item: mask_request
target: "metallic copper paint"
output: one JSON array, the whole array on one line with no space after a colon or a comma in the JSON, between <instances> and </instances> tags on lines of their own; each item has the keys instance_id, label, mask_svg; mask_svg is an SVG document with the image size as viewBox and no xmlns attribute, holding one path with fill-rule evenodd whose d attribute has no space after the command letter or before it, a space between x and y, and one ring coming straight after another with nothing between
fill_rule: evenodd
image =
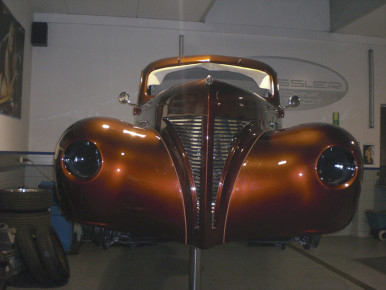
<instances>
[{"instance_id":1,"label":"metallic copper paint","mask_svg":"<svg viewBox=\"0 0 386 290\"><path fill-rule=\"evenodd\" d=\"M237 139L230 153L227 161L224 167L223 173L220 182L221 184L218 189L215 213L215 227L222 232L224 231L225 221L228 210L229 201L240 169L252 146L264 131L261 125L253 121L243 130Z\"/></svg>"},{"instance_id":2,"label":"metallic copper paint","mask_svg":"<svg viewBox=\"0 0 386 290\"><path fill-rule=\"evenodd\" d=\"M144 233L158 235L186 243L186 228L185 207L181 191L180 183L170 156L158 133L150 129L140 129L122 121L106 118L90 118L78 122L69 128L63 135L56 152L56 171L58 187L66 214L80 222L102 224L109 227L140 234ZM90 180L82 180L70 174L63 165L62 158L66 147L72 142L81 139L85 139L95 143L101 152L103 165L98 175Z\"/></svg>"},{"instance_id":3,"label":"metallic copper paint","mask_svg":"<svg viewBox=\"0 0 386 290\"><path fill-rule=\"evenodd\" d=\"M195 190L191 167L186 154L176 132L174 130L172 126L165 120L166 126L162 133L162 137L169 150L172 160L173 158L174 165L180 181L185 207L186 216L187 232L187 239L191 242L193 239L193 233L196 228L194 222L197 218L197 209L195 205L196 201L196 192Z\"/></svg>"},{"instance_id":4,"label":"metallic copper paint","mask_svg":"<svg viewBox=\"0 0 386 290\"><path fill-rule=\"evenodd\" d=\"M321 124L308 124L277 132L267 132L255 143L245 160L240 170L230 199L224 235L224 242L242 239L282 238L304 235L308 233L327 233L341 229L349 223L355 212L361 185L361 154L357 143L353 137L343 129L331 125ZM339 146L353 153L358 168L357 172L347 184L338 186L328 186L319 180L316 169L318 159L321 153L330 146Z\"/></svg>"},{"instance_id":5,"label":"metallic copper paint","mask_svg":"<svg viewBox=\"0 0 386 290\"><path fill-rule=\"evenodd\" d=\"M202 116L203 120L202 132L204 137L201 151L204 159L201 165L201 191L200 195L201 207L199 222L199 226L188 230L188 243L200 248L209 248L222 243L225 215L232 187L239 168L250 147L260 134L268 127L267 114L276 115L276 111L268 109L266 100L254 94L215 80L212 85L207 86L204 80L198 80L174 87L152 99L149 106L143 106L143 110L139 118L141 120L154 119L158 120L155 126L156 130L160 130L162 136L169 149L178 170L186 204L192 200L194 208L196 195L192 172L183 147L172 127L167 122L167 117L184 116ZM215 117L226 117L235 119L254 120L254 125L250 127L251 132L246 129L246 133L241 135L234 148L235 154L230 154L229 165L225 165L228 169L224 171L227 179L222 178L225 186L224 193L220 192L220 187L217 200L221 200L220 208L216 208L216 226L212 229L211 204L212 174L213 166L213 134ZM196 219L196 208L190 210L192 215L187 214L187 224L194 226ZM188 174L189 178L183 177ZM183 169L181 164L185 164Z\"/></svg>"},{"instance_id":6,"label":"metallic copper paint","mask_svg":"<svg viewBox=\"0 0 386 290\"><path fill-rule=\"evenodd\" d=\"M249 239L289 238L302 235L327 233L343 228L353 218L360 191L362 172L361 154L357 141L342 128L324 124L308 124L274 132L269 125L273 117L280 117L279 97L276 74L269 66L254 60L217 56L195 56L161 60L148 65L142 74L139 96L139 106L136 110L137 120L149 121L152 129L142 129L118 120L107 118L90 118L75 123L65 132L59 142L55 156L57 184L66 215L79 222L101 225L138 234L152 234L205 249L230 241ZM267 100L249 92L215 80L211 86L206 85L204 80L195 81L176 86L155 96L146 95L146 84L149 73L157 68L209 61L258 69L268 72L275 82L274 95ZM211 202L214 120L217 116L250 121L237 138L225 164L217 194L214 222L212 226L211 213ZM203 139L201 152L204 160L201 164L201 210L197 226L196 194L192 170L182 143L167 118L201 116L204 121L202 127ZM320 181L317 174L317 161L322 152L330 146L339 146L351 152L357 162L357 173L346 185L330 186ZM96 144L102 155L103 164L99 173L90 180L80 179L70 174L63 165L62 159L65 149L70 143L84 138Z\"/></svg>"}]
</instances>

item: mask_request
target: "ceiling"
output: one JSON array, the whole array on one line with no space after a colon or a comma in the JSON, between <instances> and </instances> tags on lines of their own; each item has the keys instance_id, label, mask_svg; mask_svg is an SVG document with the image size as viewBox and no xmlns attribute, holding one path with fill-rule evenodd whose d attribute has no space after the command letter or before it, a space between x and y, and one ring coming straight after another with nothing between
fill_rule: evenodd
<instances>
[{"instance_id":1,"label":"ceiling","mask_svg":"<svg viewBox=\"0 0 386 290\"><path fill-rule=\"evenodd\" d=\"M210 9L216 0L28 0L33 12L68 14L107 16L138 18L161 19L204 22L206 14Z\"/></svg>"},{"instance_id":2,"label":"ceiling","mask_svg":"<svg viewBox=\"0 0 386 290\"><path fill-rule=\"evenodd\" d=\"M27 4L31 5L32 11L38 13L50 13L124 17L172 20L200 22L205 22L206 16L216 2L221 2L221 0L113 0L28 0ZM330 0L330 22L331 32L386 38L386 0Z\"/></svg>"},{"instance_id":3,"label":"ceiling","mask_svg":"<svg viewBox=\"0 0 386 290\"><path fill-rule=\"evenodd\" d=\"M343 33L368 36L386 38L386 0L330 0L330 28L332 32L336 32Z\"/></svg>"}]
</instances>

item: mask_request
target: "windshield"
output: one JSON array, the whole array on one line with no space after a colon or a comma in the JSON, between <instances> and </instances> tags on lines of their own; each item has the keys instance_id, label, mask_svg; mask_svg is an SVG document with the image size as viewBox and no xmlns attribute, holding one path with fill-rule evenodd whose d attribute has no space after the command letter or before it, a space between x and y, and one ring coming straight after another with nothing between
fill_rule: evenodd
<instances>
[{"instance_id":1,"label":"windshield","mask_svg":"<svg viewBox=\"0 0 386 290\"><path fill-rule=\"evenodd\" d=\"M272 96L273 92L273 82L271 76L264 71L248 68L230 65L214 63L198 63L196 64L182 65L163 68L152 71L148 76L147 89L147 93L154 96L162 91L171 87L182 83L205 78L210 75L216 80L222 81L252 92L266 98Z\"/></svg>"}]
</instances>

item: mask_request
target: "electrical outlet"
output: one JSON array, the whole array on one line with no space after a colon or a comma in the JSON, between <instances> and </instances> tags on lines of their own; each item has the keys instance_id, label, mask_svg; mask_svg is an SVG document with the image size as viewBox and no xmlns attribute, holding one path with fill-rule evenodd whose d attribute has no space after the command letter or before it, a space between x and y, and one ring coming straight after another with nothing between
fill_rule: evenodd
<instances>
[{"instance_id":1,"label":"electrical outlet","mask_svg":"<svg viewBox=\"0 0 386 290\"><path fill-rule=\"evenodd\" d=\"M30 160L26 157L22 156L19 157L19 162L23 164L28 162Z\"/></svg>"}]
</instances>

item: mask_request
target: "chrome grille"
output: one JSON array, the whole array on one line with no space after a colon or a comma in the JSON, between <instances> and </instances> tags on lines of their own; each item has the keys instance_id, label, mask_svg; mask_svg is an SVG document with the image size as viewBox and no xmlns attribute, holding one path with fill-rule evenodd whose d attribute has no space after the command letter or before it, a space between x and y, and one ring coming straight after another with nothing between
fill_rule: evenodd
<instances>
[{"instance_id":1,"label":"chrome grille","mask_svg":"<svg viewBox=\"0 0 386 290\"><path fill-rule=\"evenodd\" d=\"M214 214L216 202L217 193L218 189L224 166L229 154L236 139L240 132L250 121L246 120L228 119L224 118L216 117L214 123L214 135L213 158L213 166L212 189L212 200L211 204L212 218L212 225L214 225Z\"/></svg>"},{"instance_id":2,"label":"chrome grille","mask_svg":"<svg viewBox=\"0 0 386 290\"><path fill-rule=\"evenodd\" d=\"M246 120L227 119L225 118L216 117L214 121L213 165L211 197L211 206L212 226L214 223L214 213L218 188L224 166L234 142L240 132L250 121ZM202 140L202 117L191 117L189 118L178 117L166 119L172 124L179 137L186 153L191 166L194 180L197 197L196 205L197 209L197 226L199 225L200 207L201 179L201 164L202 160L201 156Z\"/></svg>"},{"instance_id":3,"label":"chrome grille","mask_svg":"<svg viewBox=\"0 0 386 290\"><path fill-rule=\"evenodd\" d=\"M201 172L201 163L202 121L202 117L198 117L186 118L168 118L168 120L172 125L175 130L179 136L181 143L182 143L191 167L195 185L196 195L197 195L196 202L197 215L196 226L200 225L199 224L200 208L200 200L201 184L200 180Z\"/></svg>"}]
</instances>

